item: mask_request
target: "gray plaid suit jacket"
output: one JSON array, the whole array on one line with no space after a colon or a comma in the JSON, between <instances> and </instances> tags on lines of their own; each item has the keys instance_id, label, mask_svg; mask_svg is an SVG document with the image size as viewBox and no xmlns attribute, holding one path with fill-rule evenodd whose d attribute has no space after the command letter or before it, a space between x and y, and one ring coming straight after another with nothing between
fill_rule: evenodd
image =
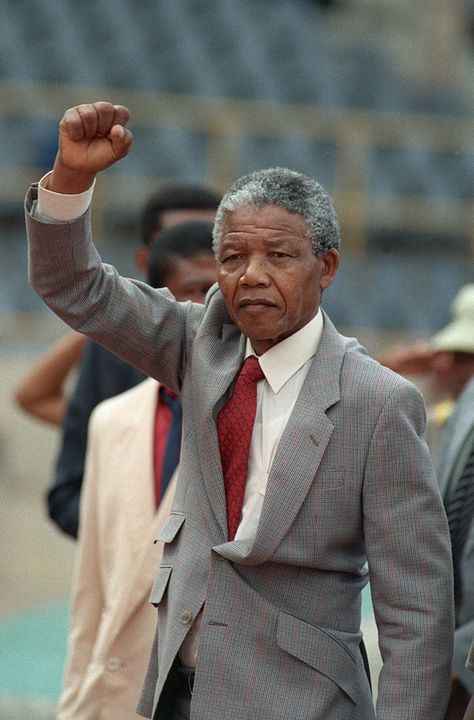
<instances>
[{"instance_id":1,"label":"gray plaid suit jacket","mask_svg":"<svg viewBox=\"0 0 474 720\"><path fill-rule=\"evenodd\" d=\"M452 580L447 525L427 448L421 437L425 420L423 401L414 386L369 358L355 341L342 338L325 314L322 340L278 448L270 474L261 519L254 542L227 542L225 501L215 421L243 358L244 340L231 322L218 287L211 288L204 306L176 302L166 290L157 291L137 281L122 279L111 266L103 266L92 243L88 215L68 224L44 224L30 216L36 190L32 189L27 199L31 282L38 293L67 323L95 339L182 395L184 424L180 472L172 514L158 537L166 546L150 598L158 607L158 628L139 712L163 720L168 716L160 708L163 687L175 657L196 615L203 609L198 662L190 715L197 720L442 720L449 690L453 627ZM367 560L384 664L380 679L375 712L359 648L361 591L367 582Z\"/></svg>"}]
</instances>

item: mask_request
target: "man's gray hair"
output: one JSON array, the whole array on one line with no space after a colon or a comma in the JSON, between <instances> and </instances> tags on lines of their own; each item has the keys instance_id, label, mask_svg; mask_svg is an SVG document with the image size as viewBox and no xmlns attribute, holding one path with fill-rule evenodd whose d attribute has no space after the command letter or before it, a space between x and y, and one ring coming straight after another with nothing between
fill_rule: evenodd
<instances>
[{"instance_id":1,"label":"man's gray hair","mask_svg":"<svg viewBox=\"0 0 474 720\"><path fill-rule=\"evenodd\" d=\"M267 205L275 205L302 216L306 224L308 237L312 243L313 251L316 256L322 256L331 248L338 249L340 242L340 232L338 220L330 197L323 187L314 179L295 171L285 168L276 167L249 173L236 180L223 197L217 210L213 233L213 253L218 254L224 220L227 213L242 207L248 206L259 209Z\"/></svg>"}]
</instances>

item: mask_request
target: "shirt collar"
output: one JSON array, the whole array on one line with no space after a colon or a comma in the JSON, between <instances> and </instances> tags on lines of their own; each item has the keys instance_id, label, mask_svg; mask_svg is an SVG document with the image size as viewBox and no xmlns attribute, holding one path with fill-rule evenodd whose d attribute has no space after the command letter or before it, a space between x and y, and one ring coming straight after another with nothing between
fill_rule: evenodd
<instances>
[{"instance_id":1,"label":"shirt collar","mask_svg":"<svg viewBox=\"0 0 474 720\"><path fill-rule=\"evenodd\" d=\"M271 348L259 357L260 365L272 390L276 394L291 377L311 358L315 355L321 338L323 327L323 318L320 308L315 317L299 330ZM255 354L249 339L247 337L245 357Z\"/></svg>"}]
</instances>

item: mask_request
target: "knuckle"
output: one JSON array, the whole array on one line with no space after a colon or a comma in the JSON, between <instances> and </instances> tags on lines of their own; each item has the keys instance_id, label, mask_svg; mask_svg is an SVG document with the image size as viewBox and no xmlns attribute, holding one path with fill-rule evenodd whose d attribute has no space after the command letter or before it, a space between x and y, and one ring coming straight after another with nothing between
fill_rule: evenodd
<instances>
[{"instance_id":1,"label":"knuckle","mask_svg":"<svg viewBox=\"0 0 474 720\"><path fill-rule=\"evenodd\" d=\"M85 103L77 106L77 108L78 112L82 115L87 115L91 113L91 111L94 111L93 106L93 105L89 103Z\"/></svg>"},{"instance_id":2,"label":"knuckle","mask_svg":"<svg viewBox=\"0 0 474 720\"><path fill-rule=\"evenodd\" d=\"M104 101L98 101L94 103L94 107L97 112L110 114L114 112L114 107L110 102Z\"/></svg>"}]
</instances>

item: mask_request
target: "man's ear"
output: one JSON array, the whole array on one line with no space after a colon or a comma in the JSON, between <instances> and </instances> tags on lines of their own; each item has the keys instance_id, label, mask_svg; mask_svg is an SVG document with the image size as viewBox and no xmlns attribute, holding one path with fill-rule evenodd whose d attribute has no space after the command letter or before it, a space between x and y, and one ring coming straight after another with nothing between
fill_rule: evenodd
<instances>
[{"instance_id":1,"label":"man's ear","mask_svg":"<svg viewBox=\"0 0 474 720\"><path fill-rule=\"evenodd\" d=\"M140 272L146 278L148 273L149 255L149 247L143 243L136 251L135 256L135 262L136 266Z\"/></svg>"},{"instance_id":2,"label":"man's ear","mask_svg":"<svg viewBox=\"0 0 474 720\"><path fill-rule=\"evenodd\" d=\"M320 258L323 264L322 267L320 286L321 290L327 288L332 282L337 272L339 266L340 258L339 252L334 248L329 249L325 255Z\"/></svg>"}]
</instances>

